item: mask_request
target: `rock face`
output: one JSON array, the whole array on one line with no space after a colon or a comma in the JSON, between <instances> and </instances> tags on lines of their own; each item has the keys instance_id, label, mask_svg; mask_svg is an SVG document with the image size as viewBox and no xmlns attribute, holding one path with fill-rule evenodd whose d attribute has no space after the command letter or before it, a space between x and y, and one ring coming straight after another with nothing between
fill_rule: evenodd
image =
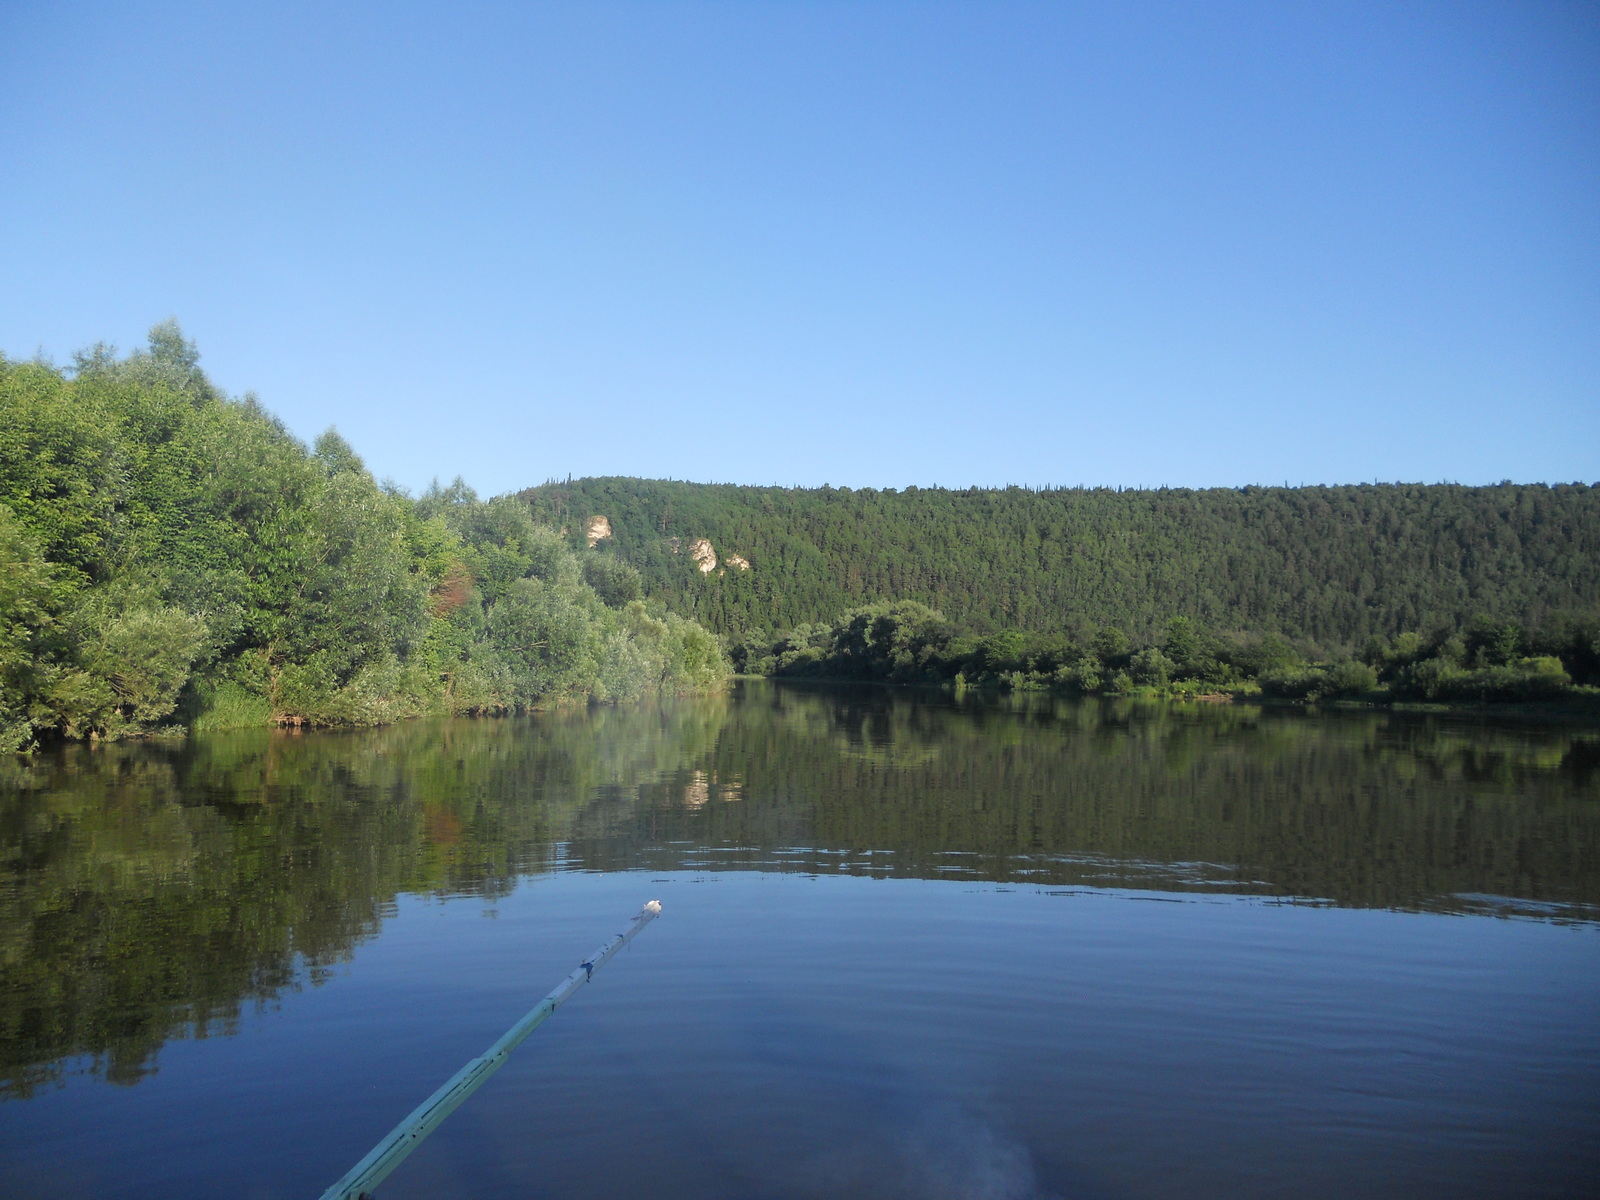
<instances>
[{"instance_id":1,"label":"rock face","mask_svg":"<svg viewBox=\"0 0 1600 1200\"><path fill-rule=\"evenodd\" d=\"M727 566L733 568L743 571L747 571L751 569L749 561L741 555L735 553L727 555L724 560Z\"/></svg>"},{"instance_id":2,"label":"rock face","mask_svg":"<svg viewBox=\"0 0 1600 1200\"><path fill-rule=\"evenodd\" d=\"M710 540L703 538L694 538L689 547L690 556L703 574L708 574L717 568L718 560Z\"/></svg>"},{"instance_id":3,"label":"rock face","mask_svg":"<svg viewBox=\"0 0 1600 1200\"><path fill-rule=\"evenodd\" d=\"M588 546L592 548L601 540L612 538L613 534L609 520L604 514L588 517L585 527L585 534Z\"/></svg>"}]
</instances>

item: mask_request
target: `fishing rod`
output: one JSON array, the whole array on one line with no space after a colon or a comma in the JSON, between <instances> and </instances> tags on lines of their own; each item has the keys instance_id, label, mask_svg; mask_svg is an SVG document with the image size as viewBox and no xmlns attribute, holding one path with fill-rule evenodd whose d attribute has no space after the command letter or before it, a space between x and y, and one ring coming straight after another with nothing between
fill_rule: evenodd
<instances>
[{"instance_id":1,"label":"fishing rod","mask_svg":"<svg viewBox=\"0 0 1600 1200\"><path fill-rule=\"evenodd\" d=\"M645 904L626 929L608 940L481 1055L468 1062L388 1134L342 1178L322 1194L321 1200L370 1200L370 1193L433 1131L505 1062L510 1053L600 968L662 911L660 901L652 900Z\"/></svg>"}]
</instances>

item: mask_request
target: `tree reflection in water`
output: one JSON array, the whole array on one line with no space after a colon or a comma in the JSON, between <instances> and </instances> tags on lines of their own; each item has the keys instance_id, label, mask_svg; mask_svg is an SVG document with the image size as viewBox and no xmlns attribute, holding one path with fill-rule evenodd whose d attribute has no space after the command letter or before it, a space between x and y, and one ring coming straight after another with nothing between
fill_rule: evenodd
<instances>
[{"instance_id":1,"label":"tree reflection in water","mask_svg":"<svg viewBox=\"0 0 1600 1200\"><path fill-rule=\"evenodd\" d=\"M351 733L262 731L161 743L73 746L0 768L0 1080L16 1096L59 1077L70 1061L124 1084L149 1074L166 1038L230 1033L245 1009L322 978L378 927L400 893L505 895L523 874L560 870L760 869L1244 893L1346 905L1592 920L1600 911L1600 742L1593 730L1440 716L1036 699L1005 702L863 688L793 687L750 683L725 696L497 719L422 721Z\"/></svg>"}]
</instances>

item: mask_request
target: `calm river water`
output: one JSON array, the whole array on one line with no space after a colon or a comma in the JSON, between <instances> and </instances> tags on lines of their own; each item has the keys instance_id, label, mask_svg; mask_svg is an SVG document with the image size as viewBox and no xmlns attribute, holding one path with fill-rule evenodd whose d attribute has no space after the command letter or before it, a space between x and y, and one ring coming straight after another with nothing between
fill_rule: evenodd
<instances>
[{"instance_id":1,"label":"calm river water","mask_svg":"<svg viewBox=\"0 0 1600 1200\"><path fill-rule=\"evenodd\" d=\"M652 896L666 910L380 1188L381 1198L716 1198L1579 1197L1600 1187L1600 730L1455 717L1093 702L984 703L903 692L746 684L724 697L496 720L421 722L357 733L256 732L176 743L73 748L0 767L0 1191L11 1197L314 1198L441 1081L487 1045Z\"/></svg>"}]
</instances>

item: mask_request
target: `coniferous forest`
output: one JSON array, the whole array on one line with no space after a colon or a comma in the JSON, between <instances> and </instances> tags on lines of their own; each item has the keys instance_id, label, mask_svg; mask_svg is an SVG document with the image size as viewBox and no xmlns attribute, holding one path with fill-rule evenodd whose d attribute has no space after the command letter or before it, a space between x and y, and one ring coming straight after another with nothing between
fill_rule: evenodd
<instances>
[{"instance_id":1,"label":"coniferous forest","mask_svg":"<svg viewBox=\"0 0 1600 1200\"><path fill-rule=\"evenodd\" d=\"M308 449L252 398L227 398L202 373L194 345L170 322L152 329L148 347L122 358L103 345L78 355L71 369L0 358L0 751L26 747L42 736L113 737L176 725L222 727L271 723L368 724L430 711L495 712L574 699L608 700L716 685L728 674L723 649L702 627L641 599L638 574L610 558L576 552L513 498L482 501L461 483L414 498L376 482L350 446L331 430Z\"/></svg>"},{"instance_id":2,"label":"coniferous forest","mask_svg":"<svg viewBox=\"0 0 1600 1200\"><path fill-rule=\"evenodd\" d=\"M736 668L776 675L1056 687L1084 691L1219 691L1246 686L1288 698L1349 697L1442 701L1547 700L1600 681L1600 487L1585 485L1405 485L1140 491L1105 489L798 489L603 478L550 483L522 493L537 518L563 528L573 546L596 545L642 573L647 594L729 638Z\"/></svg>"}]
</instances>

